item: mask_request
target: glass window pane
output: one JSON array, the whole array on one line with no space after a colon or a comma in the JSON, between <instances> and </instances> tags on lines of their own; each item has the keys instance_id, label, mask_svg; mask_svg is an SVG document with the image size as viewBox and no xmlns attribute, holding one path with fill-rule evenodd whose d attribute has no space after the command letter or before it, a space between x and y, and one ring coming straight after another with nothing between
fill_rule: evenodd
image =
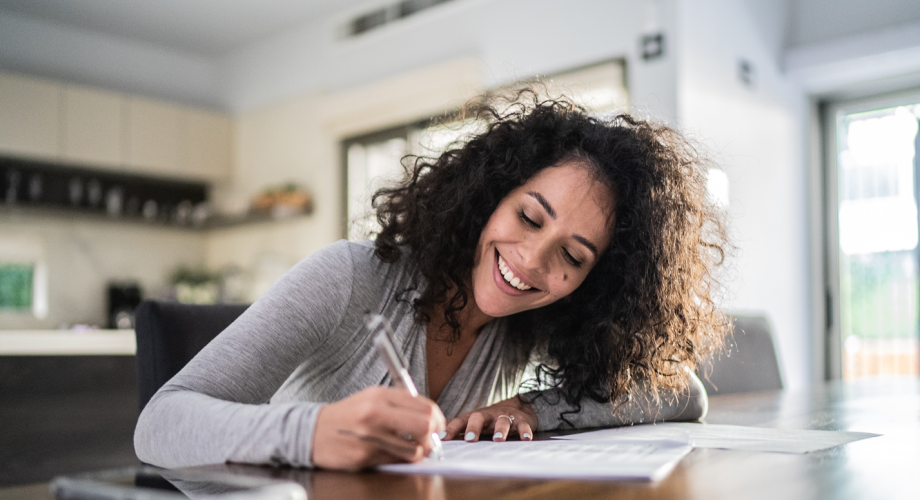
<instances>
[{"instance_id":1,"label":"glass window pane","mask_svg":"<svg viewBox=\"0 0 920 500\"><path fill-rule=\"evenodd\" d=\"M349 146L346 153L348 184L347 204L348 208L348 238L353 241L365 239L373 232L380 228L373 216L371 204L373 194L379 189L392 184L402 178L404 171L400 160L407 154L407 139L403 136L376 141L356 142Z\"/></svg>"},{"instance_id":2,"label":"glass window pane","mask_svg":"<svg viewBox=\"0 0 920 500\"><path fill-rule=\"evenodd\" d=\"M918 224L915 191L915 154L920 106L901 106L869 112L842 115L838 121L838 213L843 377L849 379L866 376L918 374L918 309Z\"/></svg>"}]
</instances>

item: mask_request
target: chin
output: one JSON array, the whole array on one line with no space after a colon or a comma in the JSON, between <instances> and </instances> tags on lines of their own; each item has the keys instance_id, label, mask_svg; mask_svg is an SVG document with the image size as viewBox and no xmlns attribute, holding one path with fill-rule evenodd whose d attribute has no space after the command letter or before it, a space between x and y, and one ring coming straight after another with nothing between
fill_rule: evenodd
<instances>
[{"instance_id":1,"label":"chin","mask_svg":"<svg viewBox=\"0 0 920 500\"><path fill-rule=\"evenodd\" d=\"M508 304L501 300L491 300L487 297L483 297L481 301L478 297L476 299L478 308L485 314L491 317L503 317L508 316L531 309L533 307L522 307L518 304Z\"/></svg>"}]
</instances>

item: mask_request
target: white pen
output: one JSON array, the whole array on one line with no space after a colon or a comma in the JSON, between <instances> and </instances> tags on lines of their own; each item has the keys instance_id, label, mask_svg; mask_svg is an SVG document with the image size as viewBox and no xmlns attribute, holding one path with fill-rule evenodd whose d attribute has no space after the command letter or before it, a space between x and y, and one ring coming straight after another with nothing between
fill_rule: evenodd
<instances>
[{"instance_id":1,"label":"white pen","mask_svg":"<svg viewBox=\"0 0 920 500\"><path fill-rule=\"evenodd\" d=\"M374 343L384 360L386 364L391 377L395 383L405 388L413 398L418 396L418 391L407 370L404 362L396 349L392 339L392 329L386 319L379 314L365 313L365 325L373 335ZM444 457L443 446L438 433L431 433L432 450L436 456L437 460L441 461Z\"/></svg>"}]
</instances>

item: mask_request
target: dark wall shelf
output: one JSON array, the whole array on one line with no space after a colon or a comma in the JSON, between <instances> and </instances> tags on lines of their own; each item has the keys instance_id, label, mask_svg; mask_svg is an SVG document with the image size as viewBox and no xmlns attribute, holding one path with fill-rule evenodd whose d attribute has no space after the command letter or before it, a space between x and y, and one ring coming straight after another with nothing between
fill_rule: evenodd
<instances>
[{"instance_id":1,"label":"dark wall shelf","mask_svg":"<svg viewBox=\"0 0 920 500\"><path fill-rule=\"evenodd\" d=\"M91 169L18 158L0 157L0 199L5 207L10 209L49 210L57 214L67 213L109 216L113 218L140 219L149 222L184 224L191 222L197 214L205 209L208 197L208 184L197 182Z\"/></svg>"},{"instance_id":2,"label":"dark wall shelf","mask_svg":"<svg viewBox=\"0 0 920 500\"><path fill-rule=\"evenodd\" d=\"M213 214L208 204L208 183L110 171L18 158L0 156L0 218L49 218L120 223L198 231L304 218L307 214L281 218L260 214L230 215Z\"/></svg>"},{"instance_id":3,"label":"dark wall shelf","mask_svg":"<svg viewBox=\"0 0 920 500\"><path fill-rule=\"evenodd\" d=\"M183 231L206 231L216 229L223 229L263 223L270 223L293 220L300 220L310 216L306 214L280 218L268 215L250 214L237 216L219 215L209 216L204 222L180 224L169 221L154 220L150 221L139 217L131 217L115 216L104 213L85 211L74 211L52 207L30 206L11 206L0 204L0 218L13 221L17 218L30 219L56 219L123 224L156 228L173 229Z\"/></svg>"}]
</instances>

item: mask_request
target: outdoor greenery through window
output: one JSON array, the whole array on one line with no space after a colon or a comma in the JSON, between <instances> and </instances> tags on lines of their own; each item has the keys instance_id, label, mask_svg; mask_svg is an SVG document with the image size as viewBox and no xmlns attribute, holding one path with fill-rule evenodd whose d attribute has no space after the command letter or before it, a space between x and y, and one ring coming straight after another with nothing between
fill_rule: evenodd
<instances>
[{"instance_id":1,"label":"outdoor greenery through window","mask_svg":"<svg viewBox=\"0 0 920 500\"><path fill-rule=\"evenodd\" d=\"M31 311L32 307L34 266L27 264L0 264L0 310L15 311Z\"/></svg>"},{"instance_id":2,"label":"outdoor greenery through window","mask_svg":"<svg viewBox=\"0 0 920 500\"><path fill-rule=\"evenodd\" d=\"M919 104L850 114L841 113L837 118L838 149L837 153L840 309L840 327L842 350L842 372L845 379L878 375L919 374L918 315L918 227L916 193L918 123L920 108Z\"/></svg>"}]
</instances>

